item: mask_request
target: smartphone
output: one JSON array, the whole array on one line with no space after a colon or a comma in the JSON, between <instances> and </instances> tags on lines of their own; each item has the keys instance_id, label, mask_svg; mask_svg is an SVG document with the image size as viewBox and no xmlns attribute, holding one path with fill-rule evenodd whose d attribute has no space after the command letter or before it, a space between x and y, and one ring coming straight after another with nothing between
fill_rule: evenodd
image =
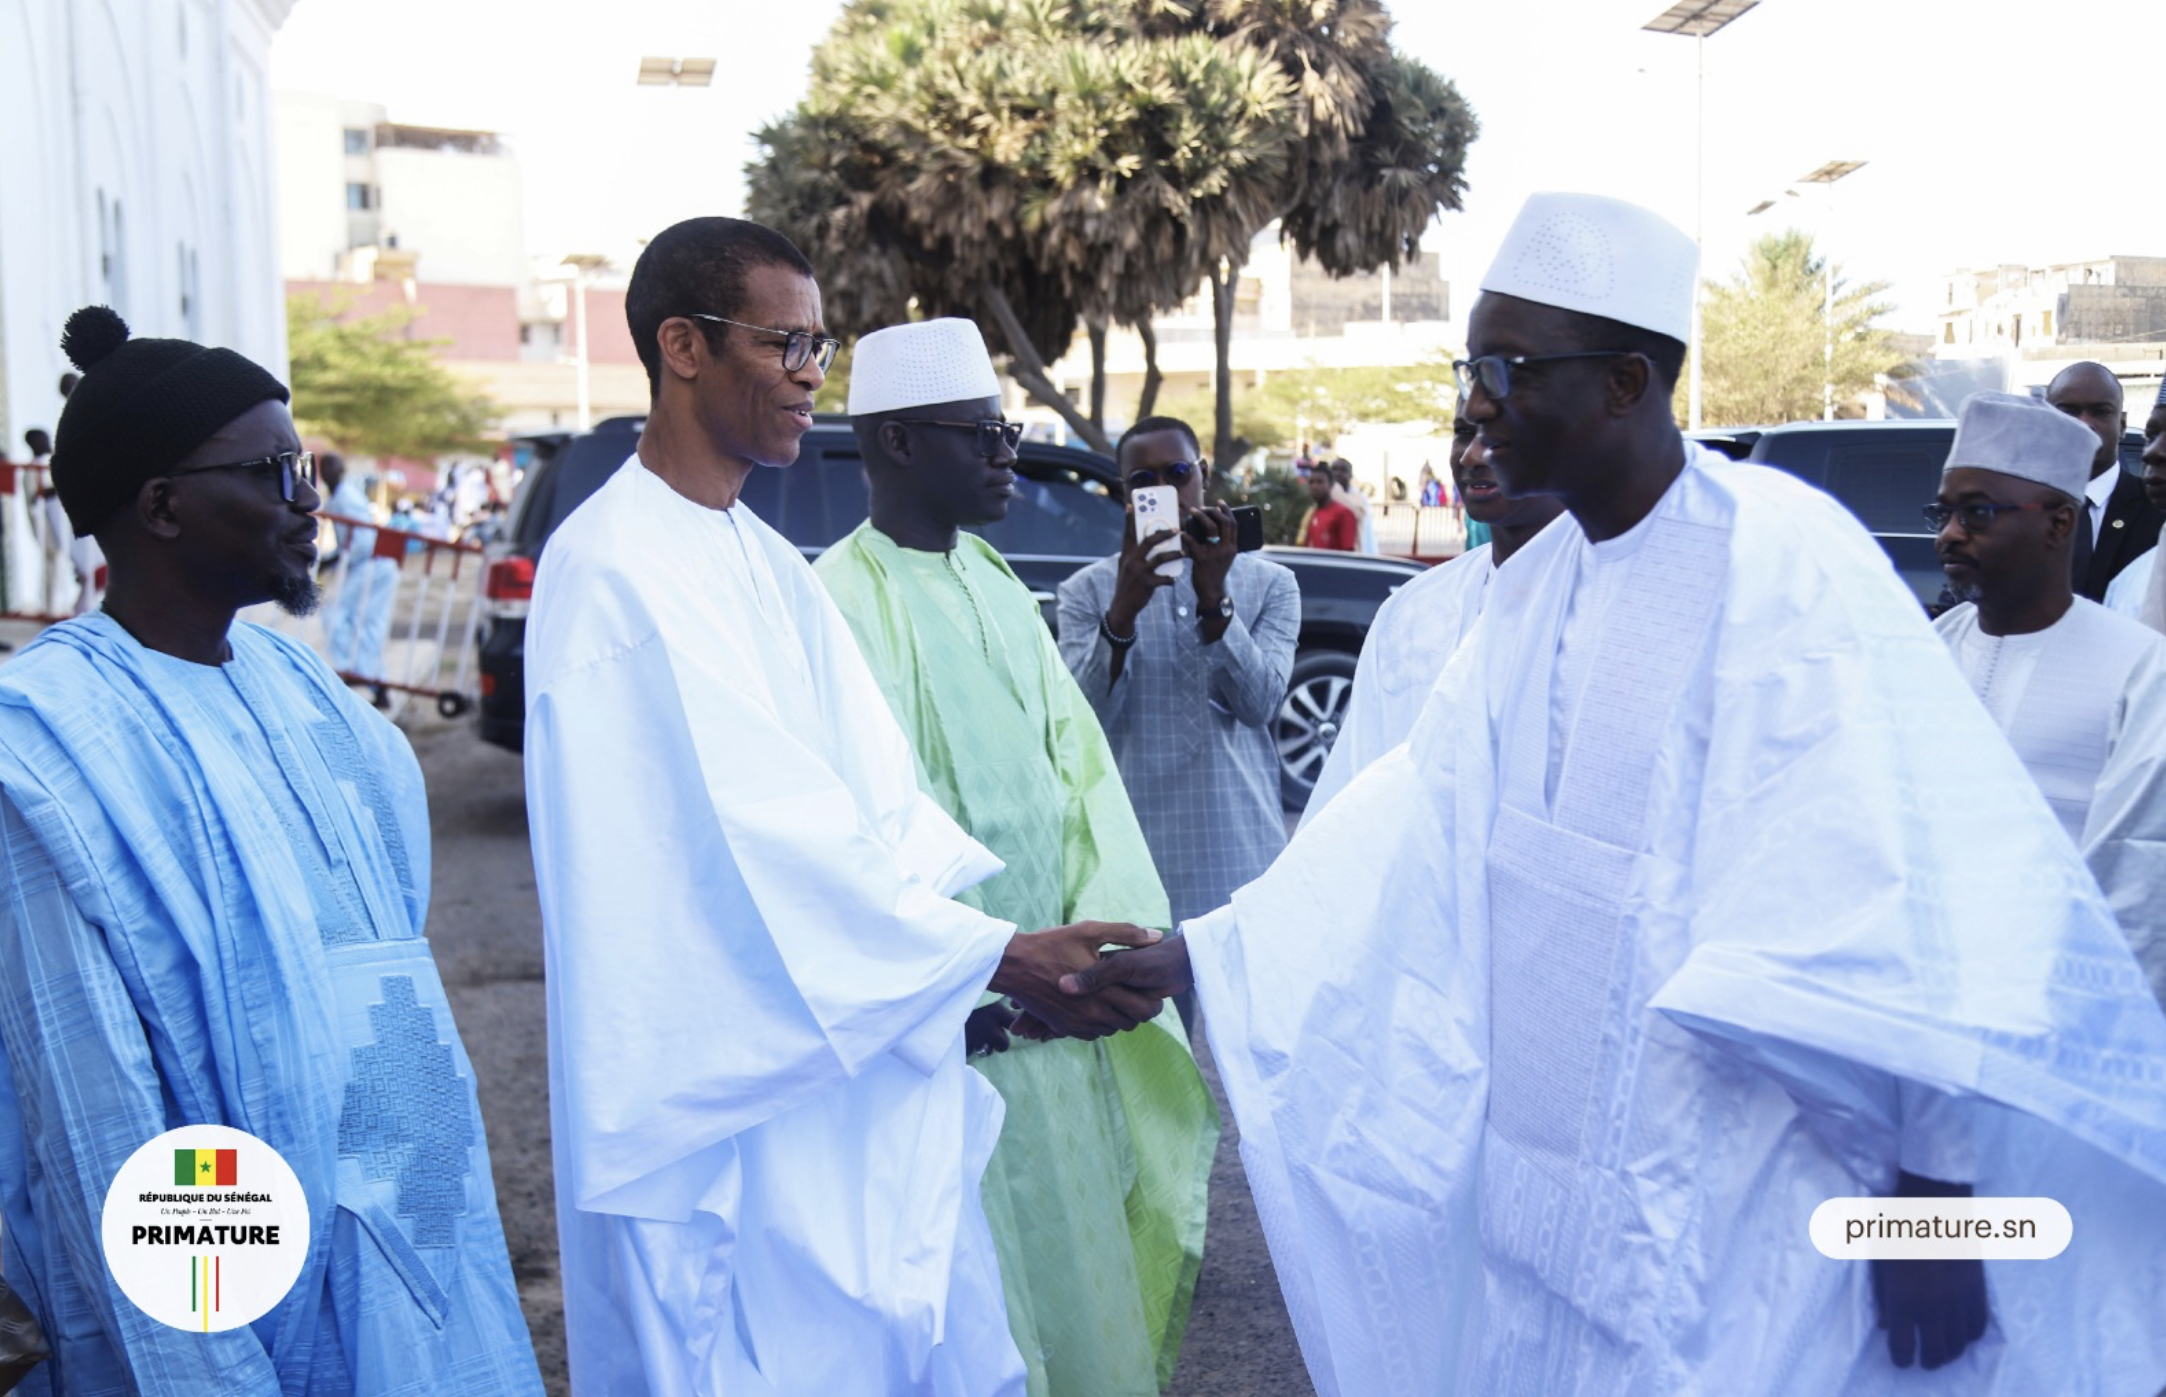
<instances>
[{"instance_id":1,"label":"smartphone","mask_svg":"<svg viewBox=\"0 0 2166 1397\"><path fill-rule=\"evenodd\" d=\"M1231 508L1236 533L1236 551L1241 552L1255 551L1264 546L1260 507L1240 504ZM1188 532L1200 542L1207 538L1206 530L1208 526L1201 518L1192 518L1187 525Z\"/></svg>"},{"instance_id":2,"label":"smartphone","mask_svg":"<svg viewBox=\"0 0 2166 1397\"><path fill-rule=\"evenodd\" d=\"M1135 534L1138 541L1163 531L1172 531L1177 535L1159 546L1151 555L1153 559L1166 559L1158 563L1157 572L1163 576L1177 576L1180 571L1180 544L1177 536L1180 524L1177 490L1171 486L1154 486L1131 491Z\"/></svg>"}]
</instances>

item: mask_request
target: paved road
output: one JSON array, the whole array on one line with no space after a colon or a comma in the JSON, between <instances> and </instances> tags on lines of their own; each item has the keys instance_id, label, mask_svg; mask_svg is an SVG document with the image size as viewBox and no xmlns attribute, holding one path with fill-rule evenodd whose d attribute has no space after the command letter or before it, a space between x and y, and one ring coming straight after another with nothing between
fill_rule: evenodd
<instances>
[{"instance_id":1,"label":"paved road","mask_svg":"<svg viewBox=\"0 0 2166 1397\"><path fill-rule=\"evenodd\" d=\"M411 734L427 778L435 836L434 889L429 932L477 1076L513 1267L551 1394L566 1394L551 1177L541 949L535 888L528 847L518 758L478 742L467 727L431 721ZM1206 1256L1187 1340L1171 1391L1179 1397L1313 1397L1286 1319L1241 1170L1230 1117L1214 1167ZM1217 1076L1206 1059L1205 1075L1217 1093Z\"/></svg>"}]
</instances>

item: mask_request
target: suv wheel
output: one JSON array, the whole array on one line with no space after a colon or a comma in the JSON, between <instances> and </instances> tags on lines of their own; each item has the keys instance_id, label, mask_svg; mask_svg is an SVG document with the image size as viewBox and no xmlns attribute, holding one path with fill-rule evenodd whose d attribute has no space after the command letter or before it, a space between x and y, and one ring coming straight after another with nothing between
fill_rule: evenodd
<instances>
[{"instance_id":1,"label":"suv wheel","mask_svg":"<svg viewBox=\"0 0 2166 1397\"><path fill-rule=\"evenodd\" d=\"M1273 733L1280 760L1282 805L1288 812L1298 812L1306 806L1330 750L1347 716L1357 656L1336 650L1310 650L1296 655L1287 693L1274 720Z\"/></svg>"}]
</instances>

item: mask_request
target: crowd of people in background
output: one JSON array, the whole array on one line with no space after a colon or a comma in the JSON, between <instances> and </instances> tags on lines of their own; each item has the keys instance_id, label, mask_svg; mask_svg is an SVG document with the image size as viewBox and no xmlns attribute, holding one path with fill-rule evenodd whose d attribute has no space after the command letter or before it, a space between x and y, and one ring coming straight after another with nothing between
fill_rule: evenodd
<instances>
[{"instance_id":1,"label":"crowd of people in background","mask_svg":"<svg viewBox=\"0 0 2166 1397\"><path fill-rule=\"evenodd\" d=\"M1412 496L1404 479L1394 475L1384 482L1382 503L1375 502L1373 486L1359 478L1354 464L1344 457L1323 458L1312 455L1309 443L1303 442L1293 458L1292 470L1311 498L1296 524L1292 540L1296 545L1374 555L1386 551L1378 524L1380 514L1388 520L1392 552L1432 559L1475 548L1488 541L1486 529L1466 513L1460 494L1448 479L1438 477L1431 462L1424 461ZM1447 510L1450 516L1442 531L1426 517L1417 517L1411 524L1391 518L1402 510ZM1455 423L1454 433L1466 431Z\"/></svg>"},{"instance_id":2,"label":"crowd of people in background","mask_svg":"<svg viewBox=\"0 0 2166 1397\"><path fill-rule=\"evenodd\" d=\"M33 427L25 430L26 463L5 467L10 475L7 492L0 494L0 614L57 617L82 616L96 609L102 596L105 561L95 538L75 534L51 481L52 440L45 428ZM79 376L71 373L60 380L63 399L71 392Z\"/></svg>"}]
</instances>

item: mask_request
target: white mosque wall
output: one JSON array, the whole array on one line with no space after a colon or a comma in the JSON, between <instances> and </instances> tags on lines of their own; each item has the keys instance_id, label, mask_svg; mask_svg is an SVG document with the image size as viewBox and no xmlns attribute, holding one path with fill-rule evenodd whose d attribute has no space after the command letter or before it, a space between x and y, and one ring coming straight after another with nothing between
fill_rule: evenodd
<instances>
[{"instance_id":1,"label":"white mosque wall","mask_svg":"<svg viewBox=\"0 0 2166 1397\"><path fill-rule=\"evenodd\" d=\"M268 62L271 42L294 0L8 0L0 5L0 443L0 454L20 460L25 429L54 426L60 408L59 377L70 367L58 346L68 313L85 303L111 303L139 335L176 336L232 347L284 377L286 349L274 188Z\"/></svg>"}]
</instances>

